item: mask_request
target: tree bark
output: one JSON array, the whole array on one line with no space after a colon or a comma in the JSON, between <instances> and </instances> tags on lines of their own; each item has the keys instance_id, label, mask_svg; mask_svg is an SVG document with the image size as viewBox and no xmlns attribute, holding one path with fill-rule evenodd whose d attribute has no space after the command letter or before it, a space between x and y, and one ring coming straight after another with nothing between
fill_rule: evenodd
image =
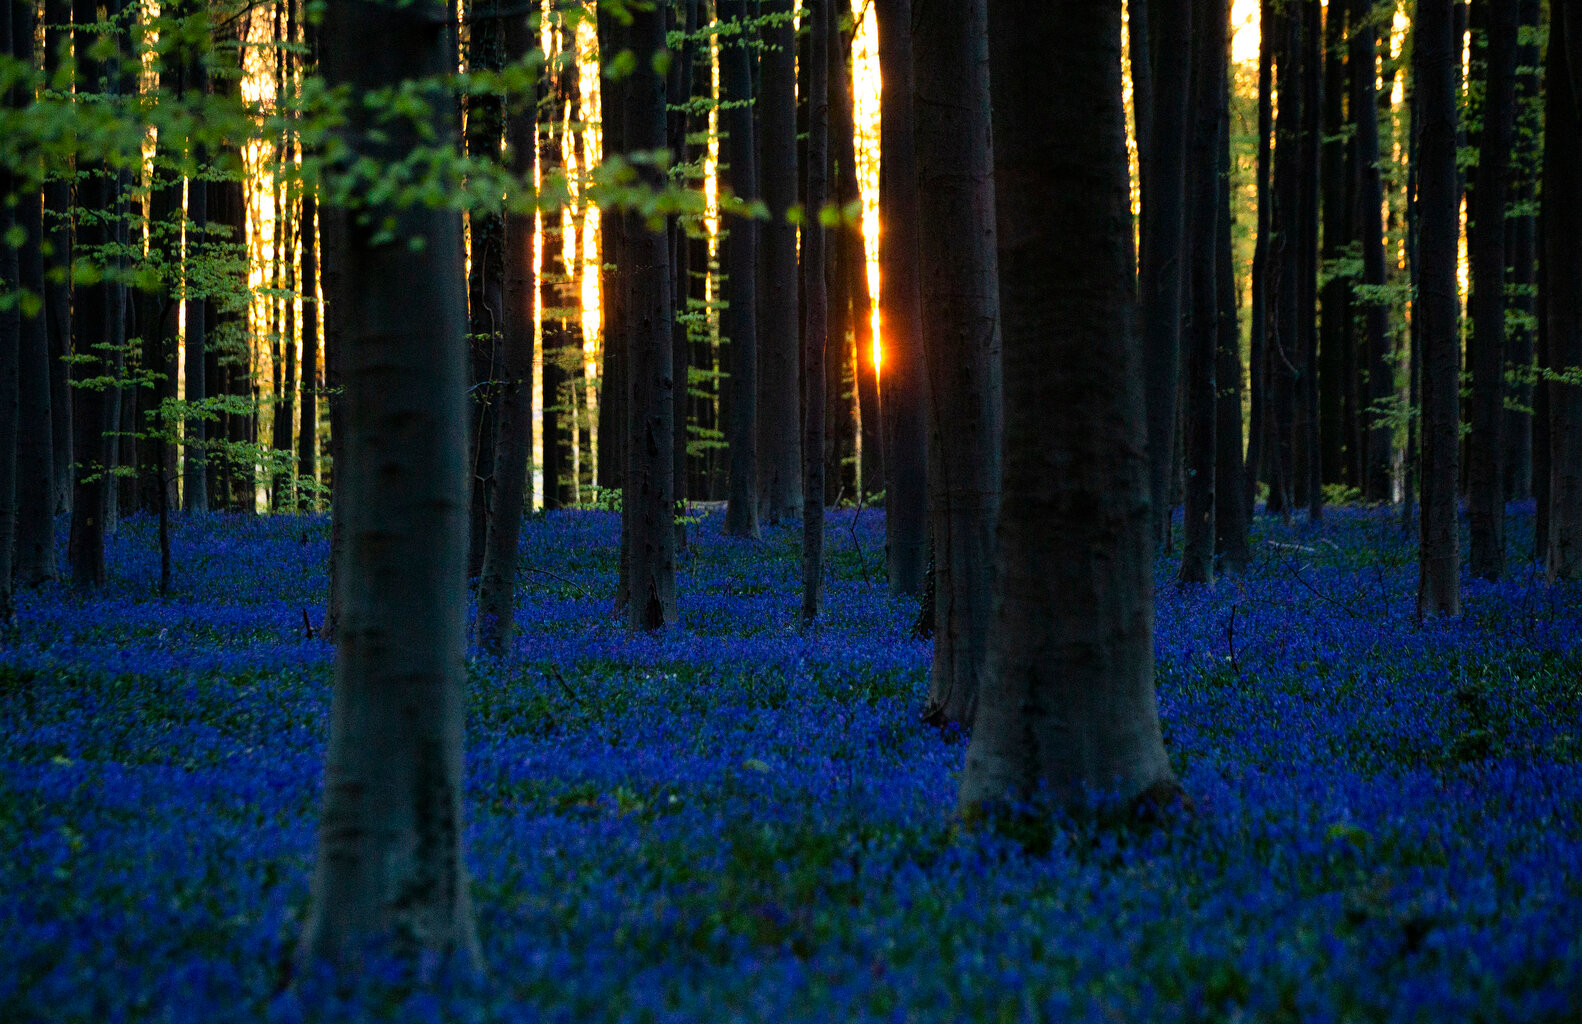
<instances>
[{"instance_id":1,"label":"tree bark","mask_svg":"<svg viewBox=\"0 0 1582 1024\"><path fill-rule=\"evenodd\" d=\"M312 189L305 187L301 209L302 245L298 277L302 294L302 324L301 403L297 474L303 485L300 506L305 512L319 508L317 492L312 488L318 481L318 395L322 385L320 370L318 279L318 226L316 197Z\"/></svg>"},{"instance_id":2,"label":"tree bark","mask_svg":"<svg viewBox=\"0 0 1582 1024\"><path fill-rule=\"evenodd\" d=\"M1002 384L985 0L918 0L914 5L914 109L918 111L916 149L918 170L919 252L924 309L923 332L929 413L928 479L937 594L932 678L926 718L933 724L972 728L992 614L994 526L1000 503Z\"/></svg>"},{"instance_id":3,"label":"tree bark","mask_svg":"<svg viewBox=\"0 0 1582 1024\"><path fill-rule=\"evenodd\" d=\"M297 954L302 967L324 959L345 965L366 950L480 965L464 852L463 772L465 701L466 411L466 292L459 214L416 206L372 211L396 219L395 241L377 244L371 227L347 216L345 258L345 461L335 463L346 531L335 686L311 908ZM443 6L433 2L394 8L360 0L337 0L328 6L322 28L324 77L359 94L397 85L405 75L443 77L455 72L455 24ZM368 137L370 115L355 107L346 131L353 153L383 162L401 158L420 142L416 127L388 121L383 142ZM443 144L455 141L454 102L435 92L428 127ZM426 250L417 257L404 242L424 238Z\"/></svg>"},{"instance_id":4,"label":"tree bark","mask_svg":"<svg viewBox=\"0 0 1582 1024\"><path fill-rule=\"evenodd\" d=\"M927 518L927 436L918 237L918 189L913 102L910 0L875 0L881 73L880 246L880 306L885 464L886 565L891 594L921 596L926 558Z\"/></svg>"},{"instance_id":5,"label":"tree bark","mask_svg":"<svg viewBox=\"0 0 1582 1024\"><path fill-rule=\"evenodd\" d=\"M762 193L770 218L760 229L763 274L758 323L758 489L760 517L773 525L799 516L803 507L799 413L798 359L797 230L787 217L797 200L797 180L794 31L788 17L765 28L758 107L761 132L758 136ZM787 15L796 5L780 0L765 4L765 13Z\"/></svg>"},{"instance_id":6,"label":"tree bark","mask_svg":"<svg viewBox=\"0 0 1582 1024\"><path fill-rule=\"evenodd\" d=\"M1152 79L1151 130L1142 149L1149 163L1141 173L1143 187L1140 286L1150 473L1150 494L1156 544L1167 547L1173 500L1171 483L1176 440L1185 236L1187 101L1190 89L1191 0L1150 0L1147 40Z\"/></svg>"},{"instance_id":7,"label":"tree bark","mask_svg":"<svg viewBox=\"0 0 1582 1024\"><path fill-rule=\"evenodd\" d=\"M991 17L1006 373L1006 466L996 571L996 627L960 793L963 810L1044 799L1075 806L1100 793L1129 799L1174 784L1161 737L1154 695L1152 547L1139 349L1133 324L1135 306L1120 65L1120 0L1039 5L1036 9L996 0Z\"/></svg>"},{"instance_id":8,"label":"tree bark","mask_svg":"<svg viewBox=\"0 0 1582 1024\"><path fill-rule=\"evenodd\" d=\"M1389 305L1378 290L1387 284L1382 209L1384 199L1380 168L1375 73L1376 29L1370 15L1374 6L1367 0L1354 0L1354 20L1351 40L1350 103L1354 128L1355 165L1357 177L1357 229L1363 262L1362 284L1368 289L1358 301L1363 311L1368 406L1375 411L1394 399L1396 390L1389 335ZM1394 427L1378 412L1366 412L1363 494L1368 501L1385 502L1393 498Z\"/></svg>"},{"instance_id":9,"label":"tree bark","mask_svg":"<svg viewBox=\"0 0 1582 1024\"><path fill-rule=\"evenodd\" d=\"M828 195L829 148L829 93L828 78L830 19L829 0L807 0L810 44L807 55L808 131L804 217L801 247L804 289L802 449L803 473L801 626L806 630L821 616L823 592L823 546L825 467L823 458L826 404L826 348L829 331L828 284L825 274L827 232L821 215Z\"/></svg>"},{"instance_id":10,"label":"tree bark","mask_svg":"<svg viewBox=\"0 0 1582 1024\"><path fill-rule=\"evenodd\" d=\"M493 477L497 431L502 334L505 317L504 215L496 211L472 210L468 217L471 247L468 287L469 311L469 524L468 577L476 579L482 572L489 508L495 482ZM469 68L481 71L499 70L504 64L503 19L497 16L499 0L473 0L469 12L467 63ZM465 144L469 157L480 160L498 159L503 136L502 101L499 96L474 91L468 95Z\"/></svg>"},{"instance_id":11,"label":"tree bark","mask_svg":"<svg viewBox=\"0 0 1582 1024\"><path fill-rule=\"evenodd\" d=\"M1301 355L1302 450L1305 460L1301 488L1311 523L1321 520L1323 511L1322 462L1319 422L1317 288L1319 237L1319 152L1321 129L1322 10L1319 0L1304 0L1301 45L1302 130L1300 154L1303 169L1300 184L1300 249L1298 257Z\"/></svg>"},{"instance_id":12,"label":"tree bark","mask_svg":"<svg viewBox=\"0 0 1582 1024\"><path fill-rule=\"evenodd\" d=\"M624 487L630 382L627 364L630 286L628 276L633 260L631 217L621 209L600 212L600 255L605 268L600 280L602 352L596 459L598 487L611 490ZM606 162L628 151L627 126L627 94L632 87L630 78L601 78L600 131L603 158ZM631 47L631 29L605 5L596 9L600 65L605 66Z\"/></svg>"},{"instance_id":13,"label":"tree bark","mask_svg":"<svg viewBox=\"0 0 1582 1024\"><path fill-rule=\"evenodd\" d=\"M1346 422L1348 383L1353 345L1352 275L1339 272L1348 245L1355 241L1354 188L1350 175L1351 163L1344 113L1347 77L1345 4L1336 2L1327 8L1323 21L1323 86L1319 176L1321 196L1322 233L1320 259L1325 279L1320 287L1320 325L1318 375L1319 405L1319 432L1322 439L1323 483L1346 483L1348 459Z\"/></svg>"},{"instance_id":14,"label":"tree bark","mask_svg":"<svg viewBox=\"0 0 1582 1024\"><path fill-rule=\"evenodd\" d=\"M1535 356L1536 220L1534 213L1541 114L1538 73L1541 60L1536 42L1530 35L1527 42L1519 42L1514 105L1516 126L1511 154L1511 200L1506 219L1506 243L1510 268L1510 319L1506 336L1507 365L1516 371L1512 389L1513 404L1506 409L1504 468L1507 500L1523 500L1533 495L1534 386L1531 379ZM1535 35L1539 24L1539 0L1518 0L1518 24Z\"/></svg>"},{"instance_id":15,"label":"tree bark","mask_svg":"<svg viewBox=\"0 0 1582 1024\"><path fill-rule=\"evenodd\" d=\"M1222 573L1239 576L1245 572L1248 559L1248 522L1243 441L1243 373L1233 246L1231 194L1230 83L1228 74L1222 77L1218 157L1219 185L1215 257L1216 261L1217 319L1216 375L1215 553Z\"/></svg>"},{"instance_id":16,"label":"tree bark","mask_svg":"<svg viewBox=\"0 0 1582 1024\"><path fill-rule=\"evenodd\" d=\"M1571 198L1582 192L1582 86L1582 17L1563 4L1552 9L1545 87L1546 95L1545 160L1542 194L1550 200L1545 203L1544 293L1549 363L1559 373L1582 364L1582 211ZM1582 387L1556 383L1549 386L1549 507L1547 567L1551 579L1582 578Z\"/></svg>"},{"instance_id":17,"label":"tree bark","mask_svg":"<svg viewBox=\"0 0 1582 1024\"><path fill-rule=\"evenodd\" d=\"M15 621L13 557L17 522L17 468L20 353L23 341L22 310L15 302L0 310L0 627L9 633ZM12 236L18 226L15 207L11 202L20 184L9 166L0 165L0 296L21 291L20 247ZM0 56L14 56L12 4L0 5ZM14 85L0 91L0 107L13 112L24 103L24 90Z\"/></svg>"},{"instance_id":18,"label":"tree bark","mask_svg":"<svg viewBox=\"0 0 1582 1024\"><path fill-rule=\"evenodd\" d=\"M729 395L726 435L729 453L726 534L754 539L760 535L757 493L758 464L757 431L758 409L757 296L755 267L758 253L759 223L750 216L729 217L720 246L725 306L719 317L729 372L725 385ZM748 204L759 199L753 118L751 33L747 26L746 0L720 0L717 11L721 22L737 26L733 33L720 38L721 140L720 192Z\"/></svg>"},{"instance_id":19,"label":"tree bark","mask_svg":"<svg viewBox=\"0 0 1582 1024\"><path fill-rule=\"evenodd\" d=\"M1250 413L1244 484L1246 489L1245 502L1249 520L1255 511L1257 487L1264 474L1270 419L1269 301L1271 212L1272 199L1271 186L1273 111L1273 59L1278 28L1274 13L1273 0L1260 0L1260 38L1258 88L1256 183L1257 206L1254 250L1250 284L1249 365Z\"/></svg>"},{"instance_id":20,"label":"tree bark","mask_svg":"<svg viewBox=\"0 0 1582 1024\"><path fill-rule=\"evenodd\" d=\"M44 184L44 227L51 247L46 259L46 293L45 298L49 351L54 498L53 507L57 514L70 511L74 484L73 402L68 357L71 353L72 331L72 281L73 239L71 209L71 183L69 169L52 169ZM61 54L71 47L72 0L44 0L45 35L44 71L52 81L60 70Z\"/></svg>"},{"instance_id":21,"label":"tree bark","mask_svg":"<svg viewBox=\"0 0 1582 1024\"><path fill-rule=\"evenodd\" d=\"M1178 578L1181 583L1209 583L1214 575L1216 489L1217 355L1220 329L1218 303L1217 264L1218 207L1220 200L1220 111L1226 78L1228 15L1228 0L1194 0L1192 12L1192 83L1188 114L1190 137L1187 245L1189 253L1190 327L1186 334L1186 365L1184 422L1186 473L1183 548Z\"/></svg>"},{"instance_id":22,"label":"tree bark","mask_svg":"<svg viewBox=\"0 0 1582 1024\"><path fill-rule=\"evenodd\" d=\"M1511 147L1514 143L1515 84L1518 22L1514 3L1489 4L1479 163L1469 214L1477 229L1469 232L1472 293L1468 303L1472 321L1470 356L1472 375L1472 433L1468 447L1468 510L1470 533L1469 569L1476 576L1497 581L1505 572L1504 432L1505 428L1505 340L1506 212Z\"/></svg>"},{"instance_id":23,"label":"tree bark","mask_svg":"<svg viewBox=\"0 0 1582 1024\"><path fill-rule=\"evenodd\" d=\"M1459 375L1456 272L1458 188L1456 178L1456 91L1459 74L1459 42L1453 34L1451 0L1420 0L1414 42L1415 116L1421 118L1419 219L1420 225L1419 315L1422 319L1422 444L1419 615L1436 614L1459 615L1459 546L1456 513Z\"/></svg>"}]
</instances>

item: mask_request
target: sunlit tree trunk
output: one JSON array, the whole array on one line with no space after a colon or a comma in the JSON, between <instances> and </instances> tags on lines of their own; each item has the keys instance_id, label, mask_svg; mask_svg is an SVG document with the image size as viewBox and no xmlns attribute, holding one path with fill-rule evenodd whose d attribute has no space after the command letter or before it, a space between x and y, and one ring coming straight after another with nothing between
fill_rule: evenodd
<instances>
[{"instance_id":1,"label":"sunlit tree trunk","mask_svg":"<svg viewBox=\"0 0 1582 1024\"><path fill-rule=\"evenodd\" d=\"M1419 216L1420 226L1419 315L1422 319L1422 442L1419 614L1459 615L1459 544L1456 514L1458 448L1459 354L1456 277L1457 225L1456 138L1456 91L1459 78L1459 43L1452 33L1452 13L1450 0L1419 0L1414 40L1415 116L1421 119Z\"/></svg>"},{"instance_id":2,"label":"sunlit tree trunk","mask_svg":"<svg viewBox=\"0 0 1582 1024\"><path fill-rule=\"evenodd\" d=\"M927 437L918 240L918 208L912 73L910 0L875 0L881 75L880 206L880 296L886 508L886 564L891 593L921 596L926 558L927 519Z\"/></svg>"},{"instance_id":3,"label":"sunlit tree trunk","mask_svg":"<svg viewBox=\"0 0 1582 1024\"><path fill-rule=\"evenodd\" d=\"M1204 583L1213 581L1216 500L1217 354L1219 335L1217 268L1218 209L1220 198L1220 113L1226 73L1228 14L1227 0L1194 0L1192 15L1192 85L1189 112L1190 143L1187 236L1190 328L1186 333L1184 435L1186 464L1184 538L1178 579L1184 583Z\"/></svg>"},{"instance_id":4,"label":"sunlit tree trunk","mask_svg":"<svg viewBox=\"0 0 1582 1024\"><path fill-rule=\"evenodd\" d=\"M917 112L919 247L924 316L923 331L929 410L929 487L937 595L932 677L926 717L931 723L972 727L991 619L995 519L1000 505L1002 388L985 0L918 0L914 5L914 108Z\"/></svg>"},{"instance_id":5,"label":"sunlit tree trunk","mask_svg":"<svg viewBox=\"0 0 1582 1024\"><path fill-rule=\"evenodd\" d=\"M343 460L335 463L339 502L346 507L342 612L312 902L297 954L300 964L326 959L346 965L367 950L480 963L464 854L463 766L465 702L466 406L466 292L459 215L441 208L374 209L371 225L347 216L344 256L346 431ZM327 8L322 30L324 77L359 94L397 86L404 77L438 78L455 73L456 29L444 6L430 1L396 8L358 0L334 0ZM373 113L354 105L345 138L354 153L388 164L419 144L418 126L399 119L385 123L382 142L369 137ZM432 91L426 126L443 144L455 142L455 103L444 89ZM378 243L372 235L384 215L395 218L394 240ZM421 256L405 244L414 237L425 240Z\"/></svg>"},{"instance_id":6,"label":"sunlit tree trunk","mask_svg":"<svg viewBox=\"0 0 1582 1024\"><path fill-rule=\"evenodd\" d=\"M960 794L963 809L1038 799L1074 804L1099 791L1130 798L1174 784L1159 729L1154 693L1152 549L1140 352L1134 327L1134 279L1128 230L1129 193L1121 87L1120 0L1052 3L1033 8L996 0L990 13L1006 379L1005 496L999 519L994 636Z\"/></svg>"},{"instance_id":7,"label":"sunlit tree trunk","mask_svg":"<svg viewBox=\"0 0 1582 1024\"><path fill-rule=\"evenodd\" d=\"M1515 78L1518 22L1514 2L1489 5L1480 146L1476 188L1472 194L1470 216L1478 226L1469 239L1472 277L1470 358L1472 373L1472 433L1468 449L1468 508L1470 535L1469 568L1474 575L1497 580L1505 571L1505 528L1504 457L1506 348L1505 343L1506 212L1510 158L1514 137Z\"/></svg>"}]
</instances>

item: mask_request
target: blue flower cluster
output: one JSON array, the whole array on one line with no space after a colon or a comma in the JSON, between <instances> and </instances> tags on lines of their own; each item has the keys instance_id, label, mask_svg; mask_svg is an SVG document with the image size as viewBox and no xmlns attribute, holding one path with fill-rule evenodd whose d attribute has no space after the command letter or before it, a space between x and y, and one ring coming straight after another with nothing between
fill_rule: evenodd
<instances>
[{"instance_id":1,"label":"blue flower cluster","mask_svg":"<svg viewBox=\"0 0 1582 1024\"><path fill-rule=\"evenodd\" d=\"M658 636L628 636L611 612L619 517L593 512L559 512L529 522L522 538L520 634L507 657L471 662L467 843L488 975L418 987L395 965L373 965L351 988L288 973L306 903L329 702L332 651L303 628L322 616L328 524L318 519L209 517L176 523L177 596L158 599L153 523L129 519L109 546L110 588L87 600L60 586L21 596L21 644L0 654L0 928L0 1021L718 1021L937 1020L1578 1021L1582 1007L1582 595L1522 570L1507 584L1466 584L1466 614L1454 623L1415 619L1413 542L1386 513L1334 509L1321 529L1260 524L1248 577L1180 591L1165 560L1158 569L1159 702L1170 751L1197 813L1154 831L1063 822L1041 841L960 825L952 811L966 746L920 726L930 649L907 635L917 606L886 594L882 512L830 516L828 616L816 633L800 634L796 527L771 529L759 544L722 538L719 516L691 524L678 580L683 625Z\"/></svg>"}]
</instances>

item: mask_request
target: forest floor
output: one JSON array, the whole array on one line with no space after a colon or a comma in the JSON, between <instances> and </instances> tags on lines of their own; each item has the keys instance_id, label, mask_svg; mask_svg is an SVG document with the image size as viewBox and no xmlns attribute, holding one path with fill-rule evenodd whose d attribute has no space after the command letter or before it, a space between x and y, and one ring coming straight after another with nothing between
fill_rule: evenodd
<instances>
[{"instance_id":1,"label":"forest floor","mask_svg":"<svg viewBox=\"0 0 1582 1024\"><path fill-rule=\"evenodd\" d=\"M1391 512L1334 508L1321 528L1259 522L1249 576L1182 592L1166 559L1158 563L1158 694L1168 747L1197 814L1154 831L1063 823L1039 842L961 828L951 816L966 745L920 726L930 647L907 637L917 605L886 596L880 511L830 517L828 616L816 634L798 634L797 528L771 528L759 545L724 539L718 514L696 523L678 582L683 625L657 637L628 637L611 615L618 517L572 511L534 519L524 529L519 640L508 658L470 663L468 854L488 976L432 992L376 970L351 992L281 987L307 900L328 715L332 650L302 628L322 615L328 528L322 519L217 517L176 523L177 595L159 599L153 522L127 520L109 545L109 588L87 600L60 586L21 596L21 641L0 656L0 1018L6 1021L521 1020L1578 1021L1582 1004L1582 588L1549 586L1524 561L1502 585L1467 581L1461 620L1417 622L1415 545ZM1513 506L1513 552L1530 548L1531 510Z\"/></svg>"}]
</instances>

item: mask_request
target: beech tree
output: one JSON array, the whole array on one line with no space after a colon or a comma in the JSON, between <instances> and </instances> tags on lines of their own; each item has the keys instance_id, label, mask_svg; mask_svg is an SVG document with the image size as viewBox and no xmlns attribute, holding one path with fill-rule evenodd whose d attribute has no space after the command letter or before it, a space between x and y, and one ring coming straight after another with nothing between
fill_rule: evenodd
<instances>
[{"instance_id":1,"label":"beech tree","mask_svg":"<svg viewBox=\"0 0 1582 1024\"><path fill-rule=\"evenodd\" d=\"M758 501L757 398L758 379L756 266L760 233L758 221L750 216L729 217L720 245L725 305L719 320L727 354L729 403L726 428L729 456L726 532L736 537L759 537ZM720 190L747 204L759 198L753 119L752 62L746 0L719 0L718 13L723 27L732 26L734 31L720 39L721 133Z\"/></svg>"},{"instance_id":2,"label":"beech tree","mask_svg":"<svg viewBox=\"0 0 1582 1024\"><path fill-rule=\"evenodd\" d=\"M1174 785L1158 722L1154 691L1152 543L1140 352L1136 330L1121 65L1121 0L1056 0L1031 8L1005 0L991 0L990 29L1006 393L1004 500L999 514L994 628L960 795L963 811L1043 797L1071 805L1100 792L1128 799Z\"/></svg>"},{"instance_id":3,"label":"beech tree","mask_svg":"<svg viewBox=\"0 0 1582 1024\"><path fill-rule=\"evenodd\" d=\"M801 248L804 282L802 372L803 381L802 436L802 626L810 626L819 616L822 608L825 469L823 456L825 424L825 361L829 330L829 301L825 270L827 233L821 216L828 193L828 140L829 118L828 79L830 19L829 0L806 0L809 26L808 68L808 131L804 217Z\"/></svg>"},{"instance_id":4,"label":"beech tree","mask_svg":"<svg viewBox=\"0 0 1582 1024\"><path fill-rule=\"evenodd\" d=\"M881 75L880 210L883 227L879 242L883 396L881 411L884 429L886 510L886 562L891 594L921 595L925 570L927 525L927 436L918 245L917 176L913 101L910 0L875 0Z\"/></svg>"},{"instance_id":5,"label":"beech tree","mask_svg":"<svg viewBox=\"0 0 1582 1024\"><path fill-rule=\"evenodd\" d=\"M1386 282L1386 259L1382 210L1384 199L1379 160L1379 140L1375 75L1376 32L1370 0L1353 0L1349 83L1356 183L1357 234L1361 244L1363 289L1352 300L1363 309L1364 345L1362 354L1366 369L1366 406L1378 410L1395 397L1395 379L1389 331L1389 307L1381 294ZM1365 413L1362 488L1365 499L1385 502L1392 497L1394 430L1387 418L1374 413Z\"/></svg>"},{"instance_id":6,"label":"beech tree","mask_svg":"<svg viewBox=\"0 0 1582 1024\"><path fill-rule=\"evenodd\" d=\"M1419 614L1459 615L1459 545L1456 512L1458 453L1459 352L1456 273L1458 188L1456 178L1456 95L1460 64L1459 38L1453 34L1451 0L1419 0L1414 36L1415 118L1420 119L1419 180L1419 310L1423 364L1421 371L1422 416Z\"/></svg>"},{"instance_id":7,"label":"beech tree","mask_svg":"<svg viewBox=\"0 0 1582 1024\"><path fill-rule=\"evenodd\" d=\"M298 951L299 962L347 961L370 949L411 957L429 955L477 966L480 960L463 849L465 827L462 794L465 704L466 410L466 291L460 215L440 208L382 206L346 213L343 259L345 428L343 459L336 462L337 502L344 506L344 546L337 582L342 591L333 702L311 906ZM322 21L322 67L328 84L346 86L357 96L418 82L425 112L408 116L353 103L341 133L352 155L388 166L424 144L455 145L458 120L449 79L456 71L455 9L431 0L398 5L362 0L332 0Z\"/></svg>"},{"instance_id":8,"label":"beech tree","mask_svg":"<svg viewBox=\"0 0 1582 1024\"><path fill-rule=\"evenodd\" d=\"M798 373L797 231L788 214L798 201L796 127L795 33L790 14L796 9L795 0L768 0L761 9L772 18L764 28L758 100L761 191L770 218L760 226L761 284L758 326L758 488L761 518L772 524L800 516L803 508Z\"/></svg>"},{"instance_id":9,"label":"beech tree","mask_svg":"<svg viewBox=\"0 0 1582 1024\"><path fill-rule=\"evenodd\" d=\"M990 622L995 519L999 507L1002 392L985 0L916 0L913 7L914 87L919 225L919 261L924 303L923 333L929 413L928 480L937 597L932 678L926 718L933 723L972 727Z\"/></svg>"},{"instance_id":10,"label":"beech tree","mask_svg":"<svg viewBox=\"0 0 1582 1024\"><path fill-rule=\"evenodd\" d=\"M1573 199L1582 189L1582 17L1565 4L1552 5L1545 79L1546 115L1543 179L1543 279L1540 306L1546 314L1548 365L1557 370L1582 366L1582 211ZM1582 388L1553 381L1547 385L1549 421L1548 442L1548 528L1547 567L1551 579L1582 578Z\"/></svg>"}]
</instances>

